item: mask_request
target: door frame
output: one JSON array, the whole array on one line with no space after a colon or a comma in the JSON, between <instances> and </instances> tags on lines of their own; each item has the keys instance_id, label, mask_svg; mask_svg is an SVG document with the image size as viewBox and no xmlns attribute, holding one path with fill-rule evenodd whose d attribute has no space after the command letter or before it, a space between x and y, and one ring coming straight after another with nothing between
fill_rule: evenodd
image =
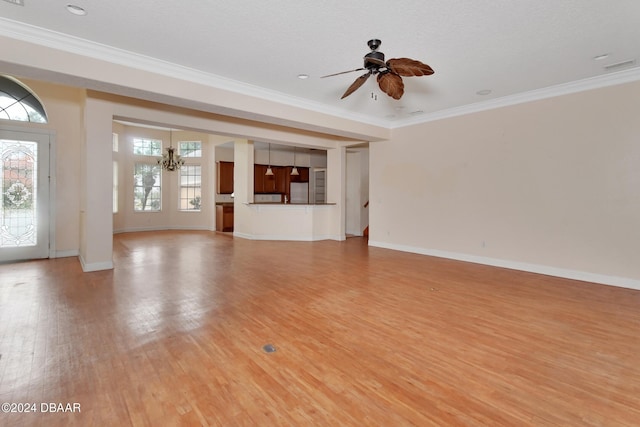
<instances>
[{"instance_id":1,"label":"door frame","mask_svg":"<svg viewBox=\"0 0 640 427\"><path fill-rule=\"evenodd\" d=\"M19 133L25 134L25 140L29 140L28 135L36 135L48 138L49 144L49 164L48 175L49 187L47 205L48 203L48 213L47 218L49 227L48 234L49 245L48 254L48 258L56 258L55 236L56 222L55 220L56 216L55 202L56 176L55 172L56 160L56 131L49 129L45 129L38 124L26 122L24 126L17 125L12 121L5 125L4 120L0 120L0 131Z\"/></svg>"}]
</instances>

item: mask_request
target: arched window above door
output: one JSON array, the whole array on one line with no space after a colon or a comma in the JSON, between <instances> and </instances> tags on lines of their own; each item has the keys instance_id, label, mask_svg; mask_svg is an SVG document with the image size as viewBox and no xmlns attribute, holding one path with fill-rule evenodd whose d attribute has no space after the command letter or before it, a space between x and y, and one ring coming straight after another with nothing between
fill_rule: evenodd
<instances>
[{"instance_id":1,"label":"arched window above door","mask_svg":"<svg viewBox=\"0 0 640 427\"><path fill-rule=\"evenodd\" d=\"M0 75L0 119L4 119L40 123L47 123L47 117L42 103L38 100L37 96L26 87L12 77L4 76Z\"/></svg>"}]
</instances>

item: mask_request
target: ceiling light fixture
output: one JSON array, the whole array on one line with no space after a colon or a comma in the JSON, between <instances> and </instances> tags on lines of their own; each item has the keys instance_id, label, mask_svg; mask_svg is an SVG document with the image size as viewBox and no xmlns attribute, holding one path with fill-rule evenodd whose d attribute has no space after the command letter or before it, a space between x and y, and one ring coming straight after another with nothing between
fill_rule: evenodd
<instances>
[{"instance_id":1,"label":"ceiling light fixture","mask_svg":"<svg viewBox=\"0 0 640 427\"><path fill-rule=\"evenodd\" d=\"M293 167L291 173L292 176L298 176L299 174L299 172L296 166L296 147L294 147L294 154Z\"/></svg>"},{"instance_id":2,"label":"ceiling light fixture","mask_svg":"<svg viewBox=\"0 0 640 427\"><path fill-rule=\"evenodd\" d=\"M480 90L475 93L478 95L485 96L490 94L492 91L489 89L483 89L485 90Z\"/></svg>"},{"instance_id":3,"label":"ceiling light fixture","mask_svg":"<svg viewBox=\"0 0 640 427\"><path fill-rule=\"evenodd\" d=\"M271 167L270 156L270 144L269 142L268 149L268 160L269 164L267 169L265 173L266 176L272 176L274 175L273 171Z\"/></svg>"},{"instance_id":4,"label":"ceiling light fixture","mask_svg":"<svg viewBox=\"0 0 640 427\"><path fill-rule=\"evenodd\" d=\"M609 57L609 54L607 53L603 53L605 54L600 54L593 57L593 60L598 61L603 60Z\"/></svg>"},{"instance_id":5,"label":"ceiling light fixture","mask_svg":"<svg viewBox=\"0 0 640 427\"><path fill-rule=\"evenodd\" d=\"M162 158L157 160L157 164L162 166L163 169L169 171L174 171L180 169L184 165L185 161L179 154L175 154L175 150L172 146L172 130L170 130L170 146L166 149L167 153L163 154Z\"/></svg>"},{"instance_id":6,"label":"ceiling light fixture","mask_svg":"<svg viewBox=\"0 0 640 427\"><path fill-rule=\"evenodd\" d=\"M67 11L68 11L73 14L79 16L83 16L87 15L87 11L83 8L79 6L71 4L67 4L66 7Z\"/></svg>"},{"instance_id":7,"label":"ceiling light fixture","mask_svg":"<svg viewBox=\"0 0 640 427\"><path fill-rule=\"evenodd\" d=\"M307 74L299 74L297 77L300 79L308 79L309 77L309 75Z\"/></svg>"}]
</instances>

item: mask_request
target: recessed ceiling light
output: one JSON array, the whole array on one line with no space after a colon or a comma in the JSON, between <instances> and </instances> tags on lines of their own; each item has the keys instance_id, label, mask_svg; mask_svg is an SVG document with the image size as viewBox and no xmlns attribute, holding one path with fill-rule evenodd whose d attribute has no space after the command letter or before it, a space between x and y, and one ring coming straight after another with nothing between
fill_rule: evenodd
<instances>
[{"instance_id":1,"label":"recessed ceiling light","mask_svg":"<svg viewBox=\"0 0 640 427\"><path fill-rule=\"evenodd\" d=\"M609 57L609 54L607 53L603 53L605 54L600 54L593 57L593 60L600 61L598 60L603 60Z\"/></svg>"},{"instance_id":2,"label":"recessed ceiling light","mask_svg":"<svg viewBox=\"0 0 640 427\"><path fill-rule=\"evenodd\" d=\"M71 4L67 4L66 9L71 13L78 16L83 16L87 15L87 13L85 9L79 6Z\"/></svg>"},{"instance_id":3,"label":"recessed ceiling light","mask_svg":"<svg viewBox=\"0 0 640 427\"><path fill-rule=\"evenodd\" d=\"M485 90L480 90L476 92L477 94L482 96L489 95L492 91L489 89L483 89Z\"/></svg>"},{"instance_id":4,"label":"recessed ceiling light","mask_svg":"<svg viewBox=\"0 0 640 427\"><path fill-rule=\"evenodd\" d=\"M309 75L307 74L299 74L297 77L300 79L308 79L309 77Z\"/></svg>"}]
</instances>

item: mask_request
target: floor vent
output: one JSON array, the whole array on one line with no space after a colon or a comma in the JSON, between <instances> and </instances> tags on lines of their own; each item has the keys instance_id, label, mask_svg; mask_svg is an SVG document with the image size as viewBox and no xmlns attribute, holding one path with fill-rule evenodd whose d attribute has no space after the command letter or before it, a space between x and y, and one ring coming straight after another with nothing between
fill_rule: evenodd
<instances>
[{"instance_id":1,"label":"floor vent","mask_svg":"<svg viewBox=\"0 0 640 427\"><path fill-rule=\"evenodd\" d=\"M262 348L265 353L272 353L276 351L276 349L274 345L270 344L267 344L262 347Z\"/></svg>"}]
</instances>

